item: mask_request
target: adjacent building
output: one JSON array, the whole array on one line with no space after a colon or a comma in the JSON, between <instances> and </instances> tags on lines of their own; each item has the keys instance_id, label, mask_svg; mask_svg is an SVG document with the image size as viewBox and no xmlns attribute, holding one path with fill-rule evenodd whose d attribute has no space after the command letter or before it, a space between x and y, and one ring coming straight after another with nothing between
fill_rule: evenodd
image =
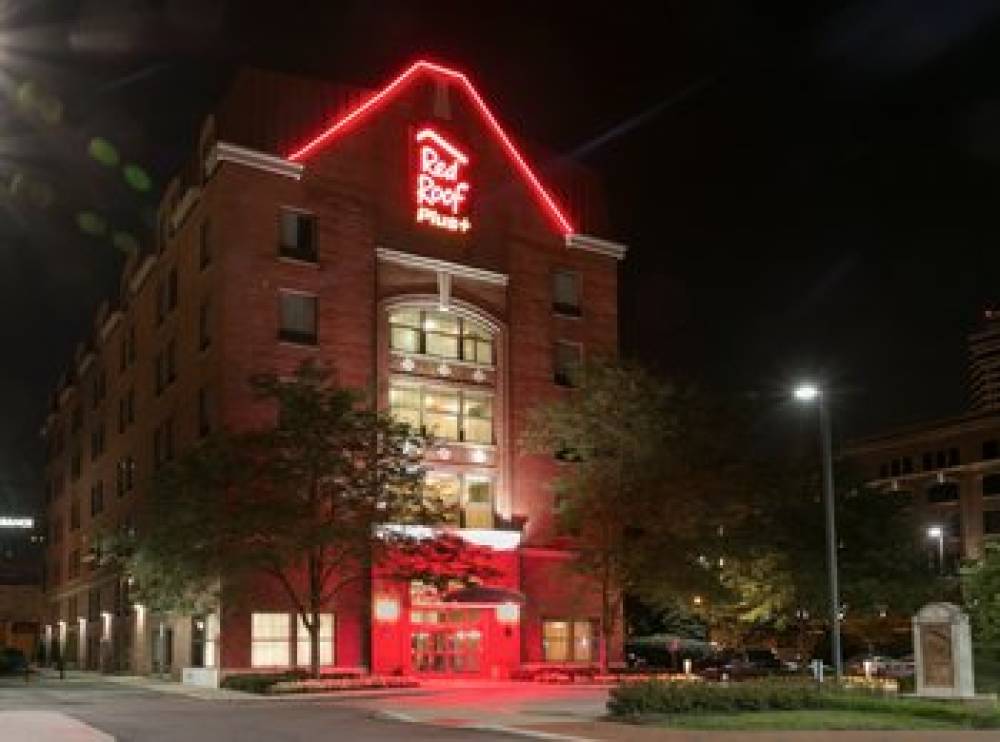
<instances>
[{"instance_id":1,"label":"adjacent building","mask_svg":"<svg viewBox=\"0 0 1000 742\"><path fill-rule=\"evenodd\" d=\"M247 379L257 371L289 372L306 358L328 362L345 385L374 385L383 407L443 442L427 455L430 474L453 501L458 534L492 548L504 574L493 590L456 604L422 585L377 578L371 587L373 626L362 626L361 590L323 608L321 660L325 666L358 667L367 660L362 637L370 634L372 671L501 677L530 663L595 663L600 610L596 589L567 568L574 556L555 529L551 461L521 454L516 444L530 408L570 391L570 370L585 357L618 352L617 275L626 248L592 233L607 235L600 189L592 175L562 161L537 172L464 74L420 61L375 92L255 70L244 71L201 129L196 152L163 194L155 246L128 259L118 293L102 306L55 391L44 432L47 443L46 639L82 668L137 672L165 671L212 683L222 673L307 664L308 638L279 588L264 581L239 596L226 589L216 612L179 619L154 616L130 599L127 580L101 566L96 552L103 533L143 527L135 512L157 468L218 427L237 430L265 422L271 413L253 398ZM490 599L490 595L520 595L520 601Z\"/></svg>"},{"instance_id":2,"label":"adjacent building","mask_svg":"<svg viewBox=\"0 0 1000 742\"><path fill-rule=\"evenodd\" d=\"M967 413L950 418L920 424L853 442L847 448L846 455L859 466L863 475L879 488L910 493L922 517L930 551L939 559L943 556L945 569L952 571L961 559L972 559L981 556L984 539L1000 538L1000 359L1000 312L986 311L981 326L969 335L971 409Z\"/></svg>"}]
</instances>

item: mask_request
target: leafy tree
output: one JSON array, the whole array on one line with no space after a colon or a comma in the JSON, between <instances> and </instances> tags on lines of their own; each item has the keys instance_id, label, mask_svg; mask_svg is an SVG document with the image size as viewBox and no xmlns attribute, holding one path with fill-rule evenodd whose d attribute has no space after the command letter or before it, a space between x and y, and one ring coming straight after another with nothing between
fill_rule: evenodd
<instances>
[{"instance_id":1,"label":"leafy tree","mask_svg":"<svg viewBox=\"0 0 1000 742\"><path fill-rule=\"evenodd\" d=\"M394 548L412 541L404 530L380 528L385 523L437 523L442 517L439 501L425 495L422 451L425 442L407 426L367 406L360 392L336 385L328 369L306 362L288 379L269 374L251 379L260 402L274 410L274 423L249 432L223 433L191 449L158 473L133 547L127 551L127 568L135 579L135 593L140 600L160 609L185 611L215 600L222 578L227 582L264 575L274 580L291 601L310 636L312 674L318 675L320 611L353 581L369 586L372 566Z\"/></svg>"},{"instance_id":2,"label":"leafy tree","mask_svg":"<svg viewBox=\"0 0 1000 742\"><path fill-rule=\"evenodd\" d=\"M442 594L455 583L467 586L487 582L501 577L503 572L495 566L493 551L488 547L471 544L452 532L443 532L432 538L419 540L404 544L399 544L383 565L389 573L402 578L419 581L434 587Z\"/></svg>"},{"instance_id":3,"label":"leafy tree","mask_svg":"<svg viewBox=\"0 0 1000 742\"><path fill-rule=\"evenodd\" d=\"M726 452L727 429L713 425L722 410L706 396L691 390L676 391L633 363L596 361L578 370L576 388L557 399L533 409L521 443L525 452L553 456L561 463L554 484L559 526L571 539L577 554L573 568L597 580L601 604L601 667L607 668L607 649L614 634L625 594L633 593L665 605L719 583L704 567L703 545L729 507L723 493L740 479L733 475L733 456Z\"/></svg>"},{"instance_id":4,"label":"leafy tree","mask_svg":"<svg viewBox=\"0 0 1000 742\"><path fill-rule=\"evenodd\" d=\"M978 642L995 648L1000 647L1000 543L993 541L987 541L984 547L984 553L981 559L962 567L961 578L962 590L965 606L970 616L973 632Z\"/></svg>"}]
</instances>

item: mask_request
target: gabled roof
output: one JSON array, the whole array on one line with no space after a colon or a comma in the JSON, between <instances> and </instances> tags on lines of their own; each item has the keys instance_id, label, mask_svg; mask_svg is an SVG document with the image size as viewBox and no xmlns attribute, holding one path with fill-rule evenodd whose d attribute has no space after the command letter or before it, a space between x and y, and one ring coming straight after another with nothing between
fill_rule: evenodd
<instances>
[{"instance_id":1,"label":"gabled roof","mask_svg":"<svg viewBox=\"0 0 1000 742\"><path fill-rule=\"evenodd\" d=\"M425 77L448 80L457 84L474 104L486 124L528 186L550 220L560 233L567 237L575 233L575 229L563 211L539 180L492 113L483 99L463 73L423 59L414 63L392 81L359 104L334 119L324 131L287 155L287 160L302 162L311 155L331 144L365 120L401 93L416 81Z\"/></svg>"}]
</instances>

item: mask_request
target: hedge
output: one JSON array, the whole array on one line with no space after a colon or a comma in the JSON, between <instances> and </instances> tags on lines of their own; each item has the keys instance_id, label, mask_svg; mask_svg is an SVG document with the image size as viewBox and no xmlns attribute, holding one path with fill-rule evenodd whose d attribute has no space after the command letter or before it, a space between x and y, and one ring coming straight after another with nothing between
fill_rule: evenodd
<instances>
[{"instance_id":1,"label":"hedge","mask_svg":"<svg viewBox=\"0 0 1000 742\"><path fill-rule=\"evenodd\" d=\"M980 706L902 698L870 690L842 690L802 680L763 679L731 683L676 682L656 680L622 684L611 691L607 707L611 715L620 719L640 720L644 717L785 710L823 709L875 713L899 713L976 728L1000 728L1000 710Z\"/></svg>"}]
</instances>

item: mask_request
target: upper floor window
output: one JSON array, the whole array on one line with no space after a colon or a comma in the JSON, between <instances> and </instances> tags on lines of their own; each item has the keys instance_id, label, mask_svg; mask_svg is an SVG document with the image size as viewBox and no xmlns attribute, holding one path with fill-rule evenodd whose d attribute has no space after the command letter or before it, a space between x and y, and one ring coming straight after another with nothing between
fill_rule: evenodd
<instances>
[{"instance_id":1,"label":"upper floor window","mask_svg":"<svg viewBox=\"0 0 1000 742\"><path fill-rule=\"evenodd\" d=\"M553 310L559 314L571 316L580 316L581 312L580 291L580 277L578 273L572 271L562 270L555 272L553 280Z\"/></svg>"},{"instance_id":2,"label":"upper floor window","mask_svg":"<svg viewBox=\"0 0 1000 742\"><path fill-rule=\"evenodd\" d=\"M317 343L317 297L313 295L281 291L280 296L280 317L279 338L290 342L313 345Z\"/></svg>"},{"instance_id":3,"label":"upper floor window","mask_svg":"<svg viewBox=\"0 0 1000 742\"><path fill-rule=\"evenodd\" d=\"M434 310L403 309L392 312L389 317L390 329L390 347L395 350L424 354L447 359L461 360L489 365L494 364L494 350L493 335L490 329L482 323L457 316L452 313Z\"/></svg>"},{"instance_id":4,"label":"upper floor window","mask_svg":"<svg viewBox=\"0 0 1000 742\"><path fill-rule=\"evenodd\" d=\"M390 389L390 410L396 418L431 436L452 441L462 441L489 444L493 444L493 398L491 394L454 389L393 384Z\"/></svg>"},{"instance_id":5,"label":"upper floor window","mask_svg":"<svg viewBox=\"0 0 1000 742\"><path fill-rule=\"evenodd\" d=\"M212 259L212 255L210 237L210 220L204 219L200 226L199 253L199 267L203 270L210 265Z\"/></svg>"},{"instance_id":6,"label":"upper floor window","mask_svg":"<svg viewBox=\"0 0 1000 742\"><path fill-rule=\"evenodd\" d=\"M280 231L279 252L281 256L308 262L317 262L316 237L316 219L313 214L283 207L280 214Z\"/></svg>"},{"instance_id":7,"label":"upper floor window","mask_svg":"<svg viewBox=\"0 0 1000 742\"><path fill-rule=\"evenodd\" d=\"M982 459L994 459L1000 457L1000 447L997 440L993 439L982 442Z\"/></svg>"},{"instance_id":8,"label":"upper floor window","mask_svg":"<svg viewBox=\"0 0 1000 742\"><path fill-rule=\"evenodd\" d=\"M578 343L566 341L557 341L554 350L554 373L553 378L556 384L563 386L575 386L575 379L582 362L582 346Z\"/></svg>"},{"instance_id":9,"label":"upper floor window","mask_svg":"<svg viewBox=\"0 0 1000 742\"><path fill-rule=\"evenodd\" d=\"M199 349L204 350L208 348L211 342L210 323L210 306L209 299L205 298L202 302L199 311Z\"/></svg>"}]
</instances>

